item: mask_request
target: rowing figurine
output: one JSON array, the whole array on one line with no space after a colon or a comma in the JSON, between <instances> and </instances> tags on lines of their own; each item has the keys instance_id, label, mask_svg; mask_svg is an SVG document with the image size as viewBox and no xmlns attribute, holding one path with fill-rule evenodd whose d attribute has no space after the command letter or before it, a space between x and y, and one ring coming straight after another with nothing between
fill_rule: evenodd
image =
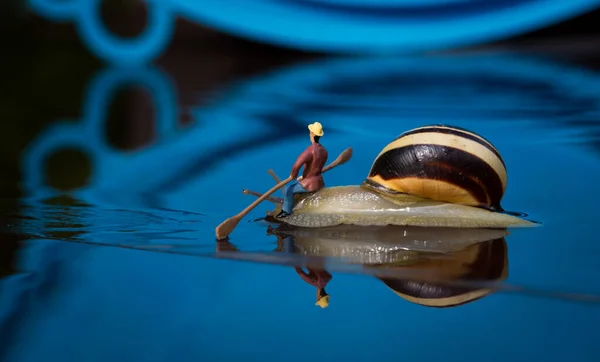
<instances>
[{"instance_id":1,"label":"rowing figurine","mask_svg":"<svg viewBox=\"0 0 600 362\"><path fill-rule=\"evenodd\" d=\"M247 194L255 195L259 198L241 213L223 222L216 230L217 239L227 236L243 216L263 200L268 200L281 207L281 212L274 211L268 215L269 221L300 227L318 228L340 225L374 226L395 225L432 227L477 228L538 227L538 222L523 219L527 214L505 211L500 204L507 185L507 169L499 151L486 139L477 133L458 127L443 125L429 125L409 130L401 134L386 145L373 162L366 177L360 185L321 187L312 192L294 192L303 190L295 185L287 189L293 197L280 200L271 196L274 192L293 180L293 174L263 194L245 190ZM321 174L348 161L353 151L349 147L334 162L322 168Z\"/></svg>"},{"instance_id":2,"label":"rowing figurine","mask_svg":"<svg viewBox=\"0 0 600 362\"><path fill-rule=\"evenodd\" d=\"M293 212L295 194L312 193L322 189L325 185L322 175L322 171L328 157L328 153L324 146L319 143L320 138L324 135L322 125L318 122L308 125L309 135L311 143L298 157L291 170L290 177L295 180L285 186L283 204L280 213L276 216L281 219L288 216ZM296 180L300 169L304 165L304 170L301 181Z\"/></svg>"}]
</instances>

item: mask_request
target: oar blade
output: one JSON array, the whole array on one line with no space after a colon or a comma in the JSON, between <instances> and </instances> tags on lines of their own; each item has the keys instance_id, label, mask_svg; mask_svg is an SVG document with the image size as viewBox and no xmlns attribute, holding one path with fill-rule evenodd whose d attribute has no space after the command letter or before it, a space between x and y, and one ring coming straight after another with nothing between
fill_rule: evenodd
<instances>
[{"instance_id":1,"label":"oar blade","mask_svg":"<svg viewBox=\"0 0 600 362\"><path fill-rule=\"evenodd\" d=\"M221 240L227 238L235 228L239 222L240 218L236 216L234 216L229 218L224 221L215 229L216 235L217 240Z\"/></svg>"},{"instance_id":2,"label":"oar blade","mask_svg":"<svg viewBox=\"0 0 600 362\"><path fill-rule=\"evenodd\" d=\"M326 166L323 168L323 172L326 172L333 168L345 163L351 159L352 155L352 148L347 148L330 164Z\"/></svg>"},{"instance_id":3,"label":"oar blade","mask_svg":"<svg viewBox=\"0 0 600 362\"><path fill-rule=\"evenodd\" d=\"M353 151L352 148L347 148L341 153L339 157L340 161L338 164L343 164L347 162L352 156Z\"/></svg>"}]
</instances>

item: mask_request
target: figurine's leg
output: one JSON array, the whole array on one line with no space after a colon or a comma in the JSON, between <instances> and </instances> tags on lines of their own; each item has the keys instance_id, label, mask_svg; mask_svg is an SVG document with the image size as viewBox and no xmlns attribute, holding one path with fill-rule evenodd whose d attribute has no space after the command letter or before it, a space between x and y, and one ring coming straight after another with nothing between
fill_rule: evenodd
<instances>
[{"instance_id":1,"label":"figurine's leg","mask_svg":"<svg viewBox=\"0 0 600 362\"><path fill-rule=\"evenodd\" d=\"M282 207L281 212L278 216L279 217L284 217L290 214L292 209L294 205L294 191L295 187L299 184L297 181L293 181L284 187L284 198Z\"/></svg>"},{"instance_id":2,"label":"figurine's leg","mask_svg":"<svg viewBox=\"0 0 600 362\"><path fill-rule=\"evenodd\" d=\"M284 217L292 213L292 210L294 206L294 194L299 193L304 193L309 192L297 181L292 181L285 189L285 196L283 202L282 208L282 212L277 217Z\"/></svg>"},{"instance_id":3,"label":"figurine's leg","mask_svg":"<svg viewBox=\"0 0 600 362\"><path fill-rule=\"evenodd\" d=\"M278 205L279 205L283 203L283 199L282 198L272 197L267 197L266 200ZM244 190L243 188L242 193L249 195L251 195L257 197L262 197L260 196L264 195L257 192L245 189Z\"/></svg>"},{"instance_id":4,"label":"figurine's leg","mask_svg":"<svg viewBox=\"0 0 600 362\"><path fill-rule=\"evenodd\" d=\"M294 244L294 240L292 236L288 235L283 238L283 251L287 253L294 253L295 249Z\"/></svg>"}]
</instances>

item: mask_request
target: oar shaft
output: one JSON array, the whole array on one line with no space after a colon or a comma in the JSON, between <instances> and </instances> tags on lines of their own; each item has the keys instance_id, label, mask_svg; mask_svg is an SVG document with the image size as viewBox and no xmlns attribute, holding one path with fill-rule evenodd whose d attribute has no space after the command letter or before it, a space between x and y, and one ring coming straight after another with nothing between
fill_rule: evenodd
<instances>
[{"instance_id":1,"label":"oar shaft","mask_svg":"<svg viewBox=\"0 0 600 362\"><path fill-rule=\"evenodd\" d=\"M289 177L277 184L264 194L258 198L252 203L238 214L235 217L240 219L247 215L253 209L259 204L272 194L289 182L293 180L293 179L290 175Z\"/></svg>"},{"instance_id":2,"label":"oar shaft","mask_svg":"<svg viewBox=\"0 0 600 362\"><path fill-rule=\"evenodd\" d=\"M262 194L251 190L245 189L244 189L241 191L245 194L250 195L257 197L263 196L262 195ZM266 199L266 200L276 204L280 204L282 201L282 199L275 197L271 196Z\"/></svg>"}]
</instances>

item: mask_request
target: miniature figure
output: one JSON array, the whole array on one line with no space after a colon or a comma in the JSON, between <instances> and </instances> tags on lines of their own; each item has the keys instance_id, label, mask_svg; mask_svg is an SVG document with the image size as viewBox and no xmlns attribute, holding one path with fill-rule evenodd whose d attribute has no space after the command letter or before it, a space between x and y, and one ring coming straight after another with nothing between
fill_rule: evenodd
<instances>
[{"instance_id":1,"label":"miniature figure","mask_svg":"<svg viewBox=\"0 0 600 362\"><path fill-rule=\"evenodd\" d=\"M294 180L284 187L284 198L282 208L276 218L281 218L291 215L294 205L294 195L298 193L309 193L318 191L324 187L324 181L322 176L323 168L327 160L328 154L324 146L319 143L319 140L324 134L322 126L318 121L308 126L311 143L299 156L293 166L290 177ZM296 180L299 170L304 165L304 171L301 181Z\"/></svg>"},{"instance_id":2,"label":"miniature figure","mask_svg":"<svg viewBox=\"0 0 600 362\"><path fill-rule=\"evenodd\" d=\"M317 300L315 304L322 308L326 308L329 304L329 299L330 297L325 290L325 287L332 278L330 273L323 269L315 269L307 268L309 273L304 272L301 267L294 267L295 270L302 279L309 284L314 286L317 288L316 292L316 296Z\"/></svg>"}]
</instances>

